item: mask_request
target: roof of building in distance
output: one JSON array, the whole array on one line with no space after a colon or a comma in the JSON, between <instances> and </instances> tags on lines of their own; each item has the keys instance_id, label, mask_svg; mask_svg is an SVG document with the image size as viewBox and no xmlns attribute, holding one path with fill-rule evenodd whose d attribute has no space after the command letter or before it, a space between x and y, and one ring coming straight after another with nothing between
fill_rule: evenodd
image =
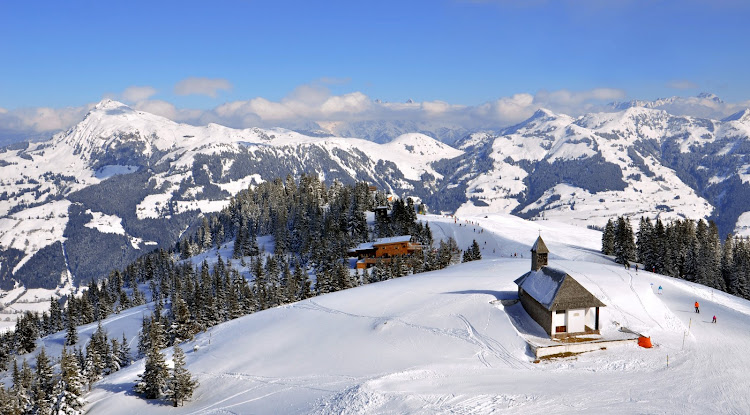
<instances>
[{"instance_id":1,"label":"roof of building in distance","mask_svg":"<svg viewBox=\"0 0 750 415\"><path fill-rule=\"evenodd\" d=\"M387 244L396 243L408 242L412 239L411 235L401 235L403 236L398 236L386 238L379 238L372 244L375 246Z\"/></svg>"}]
</instances>

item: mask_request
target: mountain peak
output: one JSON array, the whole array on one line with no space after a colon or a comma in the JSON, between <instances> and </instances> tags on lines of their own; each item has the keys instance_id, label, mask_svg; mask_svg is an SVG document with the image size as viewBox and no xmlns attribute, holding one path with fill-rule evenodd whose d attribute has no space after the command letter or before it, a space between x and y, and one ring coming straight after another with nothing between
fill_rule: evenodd
<instances>
[{"instance_id":1,"label":"mountain peak","mask_svg":"<svg viewBox=\"0 0 750 415\"><path fill-rule=\"evenodd\" d=\"M699 94L698 93L697 98L706 99L708 99L718 103L723 103L724 101L722 100L716 95L712 93L704 92L703 92Z\"/></svg>"},{"instance_id":2,"label":"mountain peak","mask_svg":"<svg viewBox=\"0 0 750 415\"><path fill-rule=\"evenodd\" d=\"M544 108L538 108L534 113L529 119L533 119L545 117L554 117L556 114L549 110Z\"/></svg>"},{"instance_id":3,"label":"mountain peak","mask_svg":"<svg viewBox=\"0 0 750 415\"><path fill-rule=\"evenodd\" d=\"M746 109L739 111L721 120L724 121L738 121L748 123L750 123L750 109Z\"/></svg>"},{"instance_id":4,"label":"mountain peak","mask_svg":"<svg viewBox=\"0 0 750 415\"><path fill-rule=\"evenodd\" d=\"M101 101L94 106L93 110L108 110L122 108L129 108L127 105L121 102L106 98Z\"/></svg>"}]
</instances>

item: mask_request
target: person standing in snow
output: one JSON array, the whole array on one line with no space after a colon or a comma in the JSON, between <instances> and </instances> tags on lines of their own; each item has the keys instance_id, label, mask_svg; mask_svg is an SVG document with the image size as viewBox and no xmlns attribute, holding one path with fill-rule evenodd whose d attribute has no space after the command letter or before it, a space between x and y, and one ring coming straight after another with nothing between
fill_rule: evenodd
<instances>
[{"instance_id":1,"label":"person standing in snow","mask_svg":"<svg viewBox=\"0 0 750 415\"><path fill-rule=\"evenodd\" d=\"M662 286L659 286L658 289L658 294L660 294L661 296L662 292Z\"/></svg>"},{"instance_id":2,"label":"person standing in snow","mask_svg":"<svg viewBox=\"0 0 750 415\"><path fill-rule=\"evenodd\" d=\"M714 314L712 321L712 323L716 323L717 322L716 317Z\"/></svg>"},{"instance_id":3,"label":"person standing in snow","mask_svg":"<svg viewBox=\"0 0 750 415\"><path fill-rule=\"evenodd\" d=\"M695 307L695 311L696 313L700 313L699 308L699 303L697 300L694 305Z\"/></svg>"}]
</instances>

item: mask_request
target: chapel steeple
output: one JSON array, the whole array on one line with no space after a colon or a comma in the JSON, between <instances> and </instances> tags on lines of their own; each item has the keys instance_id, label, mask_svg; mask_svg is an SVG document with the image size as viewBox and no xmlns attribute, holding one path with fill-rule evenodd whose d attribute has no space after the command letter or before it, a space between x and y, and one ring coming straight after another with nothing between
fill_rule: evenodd
<instances>
[{"instance_id":1,"label":"chapel steeple","mask_svg":"<svg viewBox=\"0 0 750 415\"><path fill-rule=\"evenodd\" d=\"M532 257L531 266L531 271L537 271L543 267L548 266L548 257L549 251L547 247L541 237L540 235L531 248Z\"/></svg>"}]
</instances>

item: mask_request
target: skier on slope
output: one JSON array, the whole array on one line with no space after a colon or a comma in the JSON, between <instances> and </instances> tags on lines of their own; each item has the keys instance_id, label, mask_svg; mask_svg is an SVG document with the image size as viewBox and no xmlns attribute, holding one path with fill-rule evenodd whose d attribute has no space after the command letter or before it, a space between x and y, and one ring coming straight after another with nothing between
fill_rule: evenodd
<instances>
[{"instance_id":1,"label":"skier on slope","mask_svg":"<svg viewBox=\"0 0 750 415\"><path fill-rule=\"evenodd\" d=\"M662 287L661 284L658 288L658 294L662 294Z\"/></svg>"},{"instance_id":2,"label":"skier on slope","mask_svg":"<svg viewBox=\"0 0 750 415\"><path fill-rule=\"evenodd\" d=\"M700 313L699 307L699 303L697 300L694 305L695 307L695 311L696 313Z\"/></svg>"},{"instance_id":3,"label":"skier on slope","mask_svg":"<svg viewBox=\"0 0 750 415\"><path fill-rule=\"evenodd\" d=\"M712 323L716 323L717 321L716 317L714 314L712 321Z\"/></svg>"}]
</instances>

